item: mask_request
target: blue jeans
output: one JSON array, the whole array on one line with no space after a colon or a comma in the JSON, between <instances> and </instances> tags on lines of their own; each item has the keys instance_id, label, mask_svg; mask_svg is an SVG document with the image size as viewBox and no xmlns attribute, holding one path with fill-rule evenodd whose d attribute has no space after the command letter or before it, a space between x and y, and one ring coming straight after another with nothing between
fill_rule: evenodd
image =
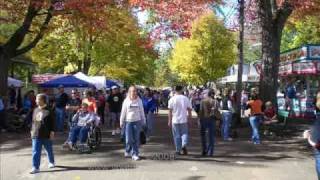
<instances>
[{"instance_id":1,"label":"blue jeans","mask_svg":"<svg viewBox=\"0 0 320 180\"><path fill-rule=\"evenodd\" d=\"M126 144L125 149L126 153L133 155L131 156L135 155L138 156L139 154L140 137L141 127L141 121L136 121L134 122L126 122L125 127L125 135L126 139L125 140Z\"/></svg>"},{"instance_id":2,"label":"blue jeans","mask_svg":"<svg viewBox=\"0 0 320 180\"><path fill-rule=\"evenodd\" d=\"M150 112L146 114L146 122L147 126L146 131L146 137L150 137L153 131L154 117L155 119L154 114L153 112Z\"/></svg>"},{"instance_id":3,"label":"blue jeans","mask_svg":"<svg viewBox=\"0 0 320 180\"><path fill-rule=\"evenodd\" d=\"M76 144L76 143L79 135L80 143L84 144L85 143L86 143L88 135L88 133L90 129L90 127L86 126L75 126L71 131L71 140L72 144Z\"/></svg>"},{"instance_id":4,"label":"blue jeans","mask_svg":"<svg viewBox=\"0 0 320 180\"><path fill-rule=\"evenodd\" d=\"M250 116L249 119L252 130L252 139L253 143L258 143L258 144L260 143L259 128L260 123L261 119L261 116Z\"/></svg>"},{"instance_id":5,"label":"blue jeans","mask_svg":"<svg viewBox=\"0 0 320 180\"><path fill-rule=\"evenodd\" d=\"M201 128L200 129L201 138L202 146L202 152L207 154L210 156L212 156L214 152L215 134L215 124L214 117L209 117L211 118L201 118L200 121ZM209 141L208 147L207 144L207 138ZM205 132L208 130L208 133Z\"/></svg>"},{"instance_id":6,"label":"blue jeans","mask_svg":"<svg viewBox=\"0 0 320 180\"><path fill-rule=\"evenodd\" d=\"M315 156L316 170L318 178L319 180L320 178L320 151L316 149L315 150Z\"/></svg>"},{"instance_id":7,"label":"blue jeans","mask_svg":"<svg viewBox=\"0 0 320 180\"><path fill-rule=\"evenodd\" d=\"M120 120L120 113L118 112L112 112L110 113L111 117L111 122L112 128L117 128L115 127L119 126Z\"/></svg>"},{"instance_id":8,"label":"blue jeans","mask_svg":"<svg viewBox=\"0 0 320 180\"><path fill-rule=\"evenodd\" d=\"M229 136L230 138L229 134L232 120L232 112L222 112L222 120L221 131L221 135L223 139L224 140L228 140Z\"/></svg>"},{"instance_id":9,"label":"blue jeans","mask_svg":"<svg viewBox=\"0 0 320 180\"><path fill-rule=\"evenodd\" d=\"M188 124L186 123L182 123L184 124L173 124L172 127L172 131L175 144L176 148L176 152L180 152L182 148L182 147L186 147L188 143Z\"/></svg>"},{"instance_id":10,"label":"blue jeans","mask_svg":"<svg viewBox=\"0 0 320 180\"><path fill-rule=\"evenodd\" d=\"M42 147L43 145L47 153L47 155L49 162L50 163L54 164L54 157L52 145L52 141L48 139L43 139L33 138L32 141L32 164L33 168L38 169L39 169L40 166L41 156Z\"/></svg>"},{"instance_id":11,"label":"blue jeans","mask_svg":"<svg viewBox=\"0 0 320 180\"><path fill-rule=\"evenodd\" d=\"M65 109L63 108L58 108L58 106L55 110L56 120L56 130L60 132L63 132L64 126L65 113Z\"/></svg>"}]
</instances>

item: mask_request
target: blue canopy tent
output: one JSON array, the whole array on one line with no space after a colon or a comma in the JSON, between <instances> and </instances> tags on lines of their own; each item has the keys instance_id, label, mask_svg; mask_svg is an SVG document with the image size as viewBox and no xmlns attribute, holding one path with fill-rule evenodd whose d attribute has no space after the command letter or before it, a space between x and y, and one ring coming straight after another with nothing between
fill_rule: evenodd
<instances>
[{"instance_id":1,"label":"blue canopy tent","mask_svg":"<svg viewBox=\"0 0 320 180\"><path fill-rule=\"evenodd\" d=\"M91 87L95 86L90 83L77 78L76 77L72 75L67 75L69 76L66 76L55 79L52 80L39 85L40 87L45 88L56 88L62 85L67 88L76 88L87 87Z\"/></svg>"},{"instance_id":2,"label":"blue canopy tent","mask_svg":"<svg viewBox=\"0 0 320 180\"><path fill-rule=\"evenodd\" d=\"M114 81L110 80L107 79L106 82L106 87L108 88L112 88L110 87L114 86L120 87L119 84Z\"/></svg>"}]
</instances>

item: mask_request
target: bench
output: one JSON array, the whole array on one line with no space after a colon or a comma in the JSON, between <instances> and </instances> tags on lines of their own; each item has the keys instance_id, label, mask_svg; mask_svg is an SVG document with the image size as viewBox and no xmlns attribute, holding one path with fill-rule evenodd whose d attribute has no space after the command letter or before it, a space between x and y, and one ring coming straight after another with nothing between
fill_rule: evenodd
<instances>
[{"instance_id":1,"label":"bench","mask_svg":"<svg viewBox=\"0 0 320 180\"><path fill-rule=\"evenodd\" d=\"M287 120L289 116L289 111L279 110L277 116L278 114L278 118L279 120L282 119L283 120L281 124L285 127L287 124Z\"/></svg>"}]
</instances>

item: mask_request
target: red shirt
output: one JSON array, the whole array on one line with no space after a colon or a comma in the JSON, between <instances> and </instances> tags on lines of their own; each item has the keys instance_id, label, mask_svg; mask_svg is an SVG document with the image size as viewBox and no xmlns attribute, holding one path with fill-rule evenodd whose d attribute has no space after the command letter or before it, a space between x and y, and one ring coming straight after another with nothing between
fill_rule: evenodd
<instances>
[{"instance_id":1,"label":"red shirt","mask_svg":"<svg viewBox=\"0 0 320 180\"><path fill-rule=\"evenodd\" d=\"M86 98L82 100L82 103L84 103L88 104L88 111L91 112L96 113L97 112L97 108L96 101L94 98Z\"/></svg>"},{"instance_id":2,"label":"red shirt","mask_svg":"<svg viewBox=\"0 0 320 180\"><path fill-rule=\"evenodd\" d=\"M266 108L264 112L264 113L266 117L271 119L272 118L276 115L275 108L273 107L269 108Z\"/></svg>"}]
</instances>

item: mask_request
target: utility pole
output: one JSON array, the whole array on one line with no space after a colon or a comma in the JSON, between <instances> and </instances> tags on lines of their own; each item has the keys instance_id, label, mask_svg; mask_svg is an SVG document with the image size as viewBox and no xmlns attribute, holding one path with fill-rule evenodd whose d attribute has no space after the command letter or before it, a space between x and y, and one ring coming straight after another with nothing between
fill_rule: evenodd
<instances>
[{"instance_id":1,"label":"utility pole","mask_svg":"<svg viewBox=\"0 0 320 180\"><path fill-rule=\"evenodd\" d=\"M244 56L243 52L244 36L244 21L245 19L244 14L245 4L245 0L238 0L239 6L239 33L238 52L238 73L236 91L236 109L237 123L241 123L241 102L242 86L242 82L243 66Z\"/></svg>"}]
</instances>

